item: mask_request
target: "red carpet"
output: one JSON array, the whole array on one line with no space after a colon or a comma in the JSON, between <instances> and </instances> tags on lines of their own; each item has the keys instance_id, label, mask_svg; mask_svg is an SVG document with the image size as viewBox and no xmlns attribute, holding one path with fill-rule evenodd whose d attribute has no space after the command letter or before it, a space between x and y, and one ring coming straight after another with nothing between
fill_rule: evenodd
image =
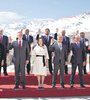
<instances>
[{"instance_id":1,"label":"red carpet","mask_svg":"<svg viewBox=\"0 0 90 100\"><path fill-rule=\"evenodd\" d=\"M1 76L0 79L0 98L15 97L61 97L70 96L68 97L73 96L90 96L90 74L89 74L86 76L84 76L84 81L86 88L84 89L81 88L79 84L79 78L77 74L75 77L75 84L73 89L71 89L69 83L70 85L70 74L69 76L65 76L65 87L67 88L63 89L62 90L60 83L59 85L60 81L59 83L60 79L58 75L58 77L57 84L55 89L52 89L52 76L50 75L48 75L45 79L44 89L42 90L38 90L37 87L38 89L37 83L37 79L36 77L32 75L28 76L26 76L26 88L27 89L23 90L20 85L20 89L16 90L12 89L14 88L14 75L13 73L9 73L9 76Z\"/></svg>"}]
</instances>

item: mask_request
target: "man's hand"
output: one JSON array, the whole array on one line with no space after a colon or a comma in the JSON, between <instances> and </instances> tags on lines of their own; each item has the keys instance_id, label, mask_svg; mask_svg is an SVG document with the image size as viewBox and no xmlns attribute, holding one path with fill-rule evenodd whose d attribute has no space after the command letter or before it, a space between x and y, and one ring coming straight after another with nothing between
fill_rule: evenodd
<instances>
[{"instance_id":1,"label":"man's hand","mask_svg":"<svg viewBox=\"0 0 90 100\"><path fill-rule=\"evenodd\" d=\"M2 67L4 64L4 60L2 60L1 65Z\"/></svg>"},{"instance_id":2,"label":"man's hand","mask_svg":"<svg viewBox=\"0 0 90 100\"><path fill-rule=\"evenodd\" d=\"M46 59L46 63L45 66L48 67L48 59Z\"/></svg>"},{"instance_id":3,"label":"man's hand","mask_svg":"<svg viewBox=\"0 0 90 100\"><path fill-rule=\"evenodd\" d=\"M30 63L29 62L29 60L26 60L26 64Z\"/></svg>"},{"instance_id":4,"label":"man's hand","mask_svg":"<svg viewBox=\"0 0 90 100\"><path fill-rule=\"evenodd\" d=\"M41 29L38 29L38 32L36 33L40 34L41 33Z\"/></svg>"},{"instance_id":5,"label":"man's hand","mask_svg":"<svg viewBox=\"0 0 90 100\"><path fill-rule=\"evenodd\" d=\"M83 66L87 65L86 64L85 60L83 63Z\"/></svg>"},{"instance_id":6,"label":"man's hand","mask_svg":"<svg viewBox=\"0 0 90 100\"><path fill-rule=\"evenodd\" d=\"M68 65L68 62L65 62L65 65Z\"/></svg>"}]
</instances>

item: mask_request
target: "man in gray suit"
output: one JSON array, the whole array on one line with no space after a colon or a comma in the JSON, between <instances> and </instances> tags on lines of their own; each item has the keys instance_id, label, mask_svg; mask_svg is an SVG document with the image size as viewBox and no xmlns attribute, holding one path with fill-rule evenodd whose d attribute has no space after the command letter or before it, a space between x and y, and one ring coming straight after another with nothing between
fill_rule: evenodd
<instances>
[{"instance_id":1,"label":"man in gray suit","mask_svg":"<svg viewBox=\"0 0 90 100\"><path fill-rule=\"evenodd\" d=\"M54 67L53 80L53 88L55 88L57 80L57 74L59 69L60 71L61 81L61 85L64 89L65 88L64 85L64 69L66 64L67 66L67 51L66 46L62 43L63 39L62 36L58 36L57 39L57 40L55 43L53 39L51 39L51 43L50 48L49 46L50 51L54 52L55 56L54 57L53 64L54 62Z\"/></svg>"},{"instance_id":2,"label":"man in gray suit","mask_svg":"<svg viewBox=\"0 0 90 100\"><path fill-rule=\"evenodd\" d=\"M22 36L22 32L18 32L17 35L18 39L17 40L12 42L11 36L9 39L9 43L10 41L9 45L9 49L12 49L13 47L14 51L14 55L13 60L15 67L15 85L14 89L18 89L19 87L19 74L21 71L21 82L24 90L25 88L25 64L28 64L29 62L29 47L27 42L23 40L22 41L23 34Z\"/></svg>"}]
</instances>

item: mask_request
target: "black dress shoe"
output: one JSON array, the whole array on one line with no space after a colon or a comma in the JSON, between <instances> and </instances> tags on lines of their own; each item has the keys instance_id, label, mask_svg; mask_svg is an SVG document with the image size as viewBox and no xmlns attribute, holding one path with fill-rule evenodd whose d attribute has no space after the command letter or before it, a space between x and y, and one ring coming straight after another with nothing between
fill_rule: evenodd
<instances>
[{"instance_id":1,"label":"black dress shoe","mask_svg":"<svg viewBox=\"0 0 90 100\"><path fill-rule=\"evenodd\" d=\"M86 73L85 71L84 75L88 75L87 71Z\"/></svg>"},{"instance_id":2,"label":"black dress shoe","mask_svg":"<svg viewBox=\"0 0 90 100\"><path fill-rule=\"evenodd\" d=\"M30 75L30 73L26 73L29 75Z\"/></svg>"},{"instance_id":3,"label":"black dress shoe","mask_svg":"<svg viewBox=\"0 0 90 100\"><path fill-rule=\"evenodd\" d=\"M70 75L67 73L65 73L65 75Z\"/></svg>"},{"instance_id":4,"label":"black dress shoe","mask_svg":"<svg viewBox=\"0 0 90 100\"><path fill-rule=\"evenodd\" d=\"M52 88L55 88L55 85L53 85Z\"/></svg>"},{"instance_id":5,"label":"black dress shoe","mask_svg":"<svg viewBox=\"0 0 90 100\"><path fill-rule=\"evenodd\" d=\"M6 73L4 73L4 76L8 76L8 74Z\"/></svg>"},{"instance_id":6,"label":"black dress shoe","mask_svg":"<svg viewBox=\"0 0 90 100\"><path fill-rule=\"evenodd\" d=\"M44 87L38 87L38 89L44 89Z\"/></svg>"},{"instance_id":7,"label":"black dress shoe","mask_svg":"<svg viewBox=\"0 0 90 100\"><path fill-rule=\"evenodd\" d=\"M61 84L62 88L65 88L64 84Z\"/></svg>"},{"instance_id":8,"label":"black dress shoe","mask_svg":"<svg viewBox=\"0 0 90 100\"><path fill-rule=\"evenodd\" d=\"M16 86L15 85L14 89L18 89L20 87Z\"/></svg>"},{"instance_id":9,"label":"black dress shoe","mask_svg":"<svg viewBox=\"0 0 90 100\"><path fill-rule=\"evenodd\" d=\"M26 89L25 85L24 87L23 85L23 89Z\"/></svg>"},{"instance_id":10,"label":"black dress shoe","mask_svg":"<svg viewBox=\"0 0 90 100\"><path fill-rule=\"evenodd\" d=\"M71 84L71 88L73 88L73 84Z\"/></svg>"},{"instance_id":11,"label":"black dress shoe","mask_svg":"<svg viewBox=\"0 0 90 100\"><path fill-rule=\"evenodd\" d=\"M81 85L82 88L87 88L83 85Z\"/></svg>"}]
</instances>

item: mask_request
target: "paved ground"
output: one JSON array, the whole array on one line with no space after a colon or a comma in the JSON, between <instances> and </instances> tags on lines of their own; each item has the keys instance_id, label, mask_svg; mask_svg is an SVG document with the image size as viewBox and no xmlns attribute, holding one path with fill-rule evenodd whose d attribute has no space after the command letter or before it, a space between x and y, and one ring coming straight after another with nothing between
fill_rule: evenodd
<instances>
[{"instance_id":1,"label":"paved ground","mask_svg":"<svg viewBox=\"0 0 90 100\"><path fill-rule=\"evenodd\" d=\"M53 98L3 98L5 99L1 98L0 100L90 100L90 96L83 96L81 97L65 97L55 98L57 97Z\"/></svg>"}]
</instances>

